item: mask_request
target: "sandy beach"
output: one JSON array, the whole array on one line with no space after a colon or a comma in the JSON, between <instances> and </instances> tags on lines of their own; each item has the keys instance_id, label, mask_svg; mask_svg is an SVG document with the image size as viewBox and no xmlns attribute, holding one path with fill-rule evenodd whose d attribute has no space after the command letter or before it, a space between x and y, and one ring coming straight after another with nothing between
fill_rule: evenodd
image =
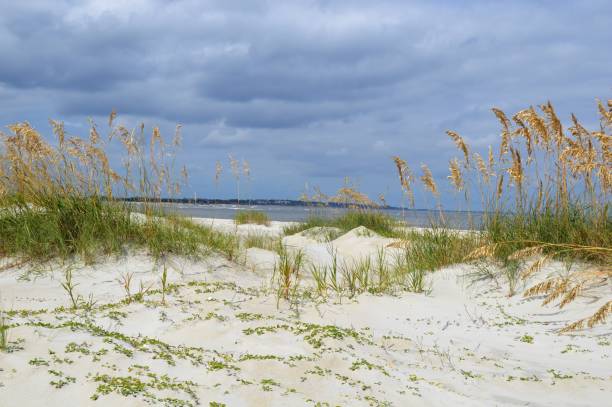
<instances>
[{"instance_id":1,"label":"sandy beach","mask_svg":"<svg viewBox=\"0 0 612 407\"><path fill-rule=\"evenodd\" d=\"M62 283L67 265L53 262L42 266L21 265L0 272L1 307L10 315L9 352L0 354L0 406L146 406L224 406L409 406L600 406L608 404L612 393L612 340L610 323L561 336L555 331L572 321L589 315L598 304L603 304L612 287L604 286L562 308L541 305L541 298L523 298L520 293L510 297L503 281L473 279L473 265L457 264L427 274L427 293L363 294L351 298L330 296L324 301L301 296L295 301L278 300L270 283L278 255L273 251L250 247L233 262L214 254L199 261L176 257L165 259L170 287L163 299L160 287L161 265L144 252L132 251L89 265L71 265L75 291L90 307L73 311ZM392 258L391 240L361 227L326 242L320 229L282 237L289 250L304 252L306 264L330 264L332 252L344 263L367 257L374 258L382 248ZM281 238L285 224L235 226L232 220L193 219L198 223L241 236L257 235ZM564 264L551 262L535 278L563 272ZM305 292L314 283L306 266L300 285ZM131 275L131 300L127 300L122 276Z\"/></svg>"},{"instance_id":2,"label":"sandy beach","mask_svg":"<svg viewBox=\"0 0 612 407\"><path fill-rule=\"evenodd\" d=\"M612 407L612 52L612 1L345 1L41 0L3 2L0 14L0 326L0 407L456 407Z\"/></svg>"}]
</instances>

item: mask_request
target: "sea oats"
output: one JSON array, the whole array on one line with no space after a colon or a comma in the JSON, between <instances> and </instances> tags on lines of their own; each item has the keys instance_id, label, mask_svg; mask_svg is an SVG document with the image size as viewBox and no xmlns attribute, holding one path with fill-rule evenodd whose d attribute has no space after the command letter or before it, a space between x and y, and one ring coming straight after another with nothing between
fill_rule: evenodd
<instances>
[{"instance_id":1,"label":"sea oats","mask_svg":"<svg viewBox=\"0 0 612 407\"><path fill-rule=\"evenodd\" d=\"M456 191L462 191L464 186L463 179L458 160L455 158L449 162L449 166L450 174L448 177L453 185Z\"/></svg>"},{"instance_id":2,"label":"sea oats","mask_svg":"<svg viewBox=\"0 0 612 407\"><path fill-rule=\"evenodd\" d=\"M530 257L541 254L544 247L547 247L544 245L534 245L536 246L531 246L520 249L508 256L508 260L515 260L522 259Z\"/></svg>"},{"instance_id":3,"label":"sea oats","mask_svg":"<svg viewBox=\"0 0 612 407\"><path fill-rule=\"evenodd\" d=\"M535 144L538 144L546 149L550 148L551 135L549 133L545 120L539 116L535 109L531 105L530 108L522 111L517 114L523 121L527 122L533 131Z\"/></svg>"},{"instance_id":4,"label":"sea oats","mask_svg":"<svg viewBox=\"0 0 612 407\"><path fill-rule=\"evenodd\" d=\"M605 108L602 102L598 98L597 103L598 109L603 122L608 124L608 125L612 123L612 100L608 100L607 102L608 106L608 109Z\"/></svg>"},{"instance_id":5,"label":"sea oats","mask_svg":"<svg viewBox=\"0 0 612 407\"><path fill-rule=\"evenodd\" d=\"M237 159L236 159L230 154L229 153L228 158L230 162L231 171L234 177L237 179L240 177L239 163Z\"/></svg>"},{"instance_id":6,"label":"sea oats","mask_svg":"<svg viewBox=\"0 0 612 407\"><path fill-rule=\"evenodd\" d=\"M511 147L510 149L512 160L512 165L507 171L516 186L520 188L523 182L523 172L522 163L521 159L520 152Z\"/></svg>"},{"instance_id":7,"label":"sea oats","mask_svg":"<svg viewBox=\"0 0 612 407\"><path fill-rule=\"evenodd\" d=\"M522 271L521 276L522 279L527 279L527 278L541 270L542 267L546 264L552 259L552 255L545 255L540 257L529 266L529 267Z\"/></svg>"},{"instance_id":8,"label":"sea oats","mask_svg":"<svg viewBox=\"0 0 612 407\"><path fill-rule=\"evenodd\" d=\"M525 139L526 147L528 158L528 160L531 160L533 152L533 142L531 133L528 128L518 114L513 117L513 119L518 126L516 133L517 135L521 136Z\"/></svg>"},{"instance_id":9,"label":"sea oats","mask_svg":"<svg viewBox=\"0 0 612 407\"><path fill-rule=\"evenodd\" d=\"M594 325L604 323L607 316L612 313L612 301L608 301L608 302L598 309L588 320L588 325L591 329Z\"/></svg>"},{"instance_id":10,"label":"sea oats","mask_svg":"<svg viewBox=\"0 0 612 407\"><path fill-rule=\"evenodd\" d=\"M426 188L435 196L437 197L438 195L438 191L437 186L433 178L433 176L429 168L425 164L421 164L421 168L423 172L423 175L421 176L421 180Z\"/></svg>"},{"instance_id":11,"label":"sea oats","mask_svg":"<svg viewBox=\"0 0 612 407\"><path fill-rule=\"evenodd\" d=\"M490 175L486 164L484 160L480 154L474 152L473 156L476 163L477 168L480 173L482 178L485 183L488 183Z\"/></svg>"},{"instance_id":12,"label":"sea oats","mask_svg":"<svg viewBox=\"0 0 612 407\"><path fill-rule=\"evenodd\" d=\"M498 244L494 243L493 244L489 244L476 248L463 258L464 261L476 260L480 258L489 257L493 257L495 253L499 246Z\"/></svg>"},{"instance_id":13,"label":"sea oats","mask_svg":"<svg viewBox=\"0 0 612 407\"><path fill-rule=\"evenodd\" d=\"M467 145L464 140L458 133L449 130L445 133L453 140L455 144L463 153L466 164L467 166L469 163L469 150Z\"/></svg>"},{"instance_id":14,"label":"sea oats","mask_svg":"<svg viewBox=\"0 0 612 407\"><path fill-rule=\"evenodd\" d=\"M247 179L250 178L251 172L250 166L248 161L247 160L243 160L242 167L243 174Z\"/></svg>"},{"instance_id":15,"label":"sea oats","mask_svg":"<svg viewBox=\"0 0 612 407\"><path fill-rule=\"evenodd\" d=\"M182 132L181 134L182 125L178 124L175 129L175 131L174 136L172 141L172 145L176 147L180 147L182 144Z\"/></svg>"},{"instance_id":16,"label":"sea oats","mask_svg":"<svg viewBox=\"0 0 612 407\"><path fill-rule=\"evenodd\" d=\"M110 114L109 117L108 122L108 126L112 128L113 127L113 123L117 115L117 113L115 109L113 109Z\"/></svg>"},{"instance_id":17,"label":"sea oats","mask_svg":"<svg viewBox=\"0 0 612 407\"><path fill-rule=\"evenodd\" d=\"M582 283L578 283L580 284L577 284L573 287L565 292L563 297L560 303L559 304L559 308L561 309L566 305L575 300L578 295L582 292L584 284Z\"/></svg>"},{"instance_id":18,"label":"sea oats","mask_svg":"<svg viewBox=\"0 0 612 407\"><path fill-rule=\"evenodd\" d=\"M592 316L585 318L579 320L567 325L558 332L561 333L565 333L584 328L585 322L589 328L593 328L595 325L604 323L608 315L612 313L612 301L608 301L595 312Z\"/></svg>"},{"instance_id":19,"label":"sea oats","mask_svg":"<svg viewBox=\"0 0 612 407\"><path fill-rule=\"evenodd\" d=\"M97 130L95 123L92 120L90 123L89 140L91 144L97 144L100 142L101 138Z\"/></svg>"},{"instance_id":20,"label":"sea oats","mask_svg":"<svg viewBox=\"0 0 612 407\"><path fill-rule=\"evenodd\" d=\"M510 139L510 122L503 111L501 109L493 108L492 110L495 115L498 119L502 125L501 139L499 157L500 159L507 153L509 145Z\"/></svg>"},{"instance_id":21,"label":"sea oats","mask_svg":"<svg viewBox=\"0 0 612 407\"><path fill-rule=\"evenodd\" d=\"M222 173L223 169L222 165L220 161L216 161L215 168L215 175L214 180L215 178L215 184L218 185L219 180Z\"/></svg>"},{"instance_id":22,"label":"sea oats","mask_svg":"<svg viewBox=\"0 0 612 407\"><path fill-rule=\"evenodd\" d=\"M409 201L411 207L414 207L414 193L412 187L414 177L410 168L406 162L398 156L392 157L396 167L400 181L400 185L408 197Z\"/></svg>"},{"instance_id":23,"label":"sea oats","mask_svg":"<svg viewBox=\"0 0 612 407\"><path fill-rule=\"evenodd\" d=\"M558 149L560 149L564 139L563 131L561 123L556 114L552 105L550 101L545 104L541 105L542 111L546 114L547 120L547 126L550 130L550 134L556 143Z\"/></svg>"},{"instance_id":24,"label":"sea oats","mask_svg":"<svg viewBox=\"0 0 612 407\"><path fill-rule=\"evenodd\" d=\"M56 136L58 140L60 147L60 148L64 145L65 137L65 132L64 123L59 121L51 120L50 121L50 122L52 126L53 132Z\"/></svg>"}]
</instances>

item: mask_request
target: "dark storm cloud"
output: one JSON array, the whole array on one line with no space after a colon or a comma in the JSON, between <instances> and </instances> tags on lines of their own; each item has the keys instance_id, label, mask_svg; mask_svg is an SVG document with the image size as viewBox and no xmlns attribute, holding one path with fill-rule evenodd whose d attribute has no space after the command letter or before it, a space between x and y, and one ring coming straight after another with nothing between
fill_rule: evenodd
<instances>
[{"instance_id":1,"label":"dark storm cloud","mask_svg":"<svg viewBox=\"0 0 612 407\"><path fill-rule=\"evenodd\" d=\"M251 159L261 196L280 193L294 197L304 180L326 183L345 175L364 177L362 185L370 194L395 181L388 156L400 153L415 164L429 162L442 183L452 145L443 135L448 127L461 132L478 149L496 140L496 123L489 110L493 105L512 111L551 99L562 116L572 112L595 125L594 97L609 98L612 84L612 55L607 51L611 42L612 5L606 1L562 2L542 1L493 2L483 1L295 1L291 2L249 1L76 0L15 2L0 0L0 118L4 124L24 118L43 125L48 117L60 117L72 123L85 123L85 117L102 117L115 107L130 123L142 120L172 129L175 122L185 123L185 159L194 164L198 194L206 195L213 162L230 152ZM273 188L265 178L288 177L295 183L277 182Z\"/></svg>"}]
</instances>

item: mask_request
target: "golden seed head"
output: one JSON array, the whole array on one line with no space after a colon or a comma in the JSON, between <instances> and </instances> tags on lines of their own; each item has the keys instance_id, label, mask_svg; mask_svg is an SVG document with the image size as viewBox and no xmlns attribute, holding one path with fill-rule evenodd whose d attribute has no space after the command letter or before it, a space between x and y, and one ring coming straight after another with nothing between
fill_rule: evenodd
<instances>
[{"instance_id":1,"label":"golden seed head","mask_svg":"<svg viewBox=\"0 0 612 407\"><path fill-rule=\"evenodd\" d=\"M448 177L453 185L456 191L462 191L464 186L462 175L459 164L458 160L455 158L449 162L449 166L450 174Z\"/></svg>"},{"instance_id":2,"label":"golden seed head","mask_svg":"<svg viewBox=\"0 0 612 407\"><path fill-rule=\"evenodd\" d=\"M464 140L458 133L449 130L445 133L453 140L455 144L463 153L466 164L469 164L469 150Z\"/></svg>"},{"instance_id":3,"label":"golden seed head","mask_svg":"<svg viewBox=\"0 0 612 407\"><path fill-rule=\"evenodd\" d=\"M421 168L424 174L421 176L421 180L426 188L435 196L438 196L438 191L437 186L433 178L433 176L430 170L427 165L423 164L422 163Z\"/></svg>"}]
</instances>

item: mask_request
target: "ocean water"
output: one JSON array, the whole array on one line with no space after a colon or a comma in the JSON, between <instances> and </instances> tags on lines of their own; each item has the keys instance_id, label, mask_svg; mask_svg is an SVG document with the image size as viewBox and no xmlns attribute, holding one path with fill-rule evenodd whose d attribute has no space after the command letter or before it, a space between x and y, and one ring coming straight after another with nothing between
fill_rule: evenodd
<instances>
[{"instance_id":1,"label":"ocean water","mask_svg":"<svg viewBox=\"0 0 612 407\"><path fill-rule=\"evenodd\" d=\"M246 210L255 210L265 212L272 221L303 221L312 216L331 218L340 216L349 209L343 208L300 206L264 205L226 205L222 204L212 205L178 204L164 204L165 209L174 212L191 217L233 219L237 211ZM393 217L404 221L408 224L414 226L429 226L433 224L440 224L440 212L431 210L393 209L377 209L381 212ZM442 215L447 226L462 229L479 227L482 221L482 212L444 211Z\"/></svg>"}]
</instances>

